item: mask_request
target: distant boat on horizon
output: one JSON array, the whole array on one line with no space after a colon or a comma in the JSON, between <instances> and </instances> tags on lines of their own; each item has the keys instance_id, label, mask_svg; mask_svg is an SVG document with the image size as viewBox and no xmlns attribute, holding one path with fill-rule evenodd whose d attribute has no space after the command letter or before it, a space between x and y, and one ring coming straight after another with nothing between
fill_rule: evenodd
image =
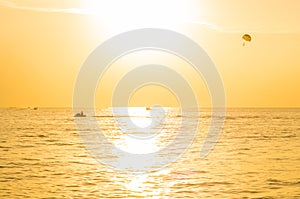
<instances>
[{"instance_id":1,"label":"distant boat on horizon","mask_svg":"<svg viewBox=\"0 0 300 199\"><path fill-rule=\"evenodd\" d=\"M86 115L84 115L82 111L79 113L77 113L73 116L76 117L86 117Z\"/></svg>"},{"instance_id":2,"label":"distant boat on horizon","mask_svg":"<svg viewBox=\"0 0 300 199\"><path fill-rule=\"evenodd\" d=\"M151 107L146 107L146 110L151 110Z\"/></svg>"}]
</instances>

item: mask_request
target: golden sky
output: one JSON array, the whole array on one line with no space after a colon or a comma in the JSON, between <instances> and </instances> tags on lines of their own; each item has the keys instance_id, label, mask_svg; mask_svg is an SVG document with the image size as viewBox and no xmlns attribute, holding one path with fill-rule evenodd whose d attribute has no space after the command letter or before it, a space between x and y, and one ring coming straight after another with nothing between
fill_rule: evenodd
<instances>
[{"instance_id":1,"label":"golden sky","mask_svg":"<svg viewBox=\"0 0 300 199\"><path fill-rule=\"evenodd\" d=\"M204 48L217 67L223 80L227 98L227 107L300 107L300 25L300 1L296 0L267 0L255 1L233 0L182 1L168 0L163 1L155 0L150 1L140 0L41 0L37 1L29 0L0 0L0 107L8 107L12 106L23 107L31 106L48 107L71 107L73 89L76 78L81 66L91 51L104 41L115 35L129 30L148 27L163 28L177 31L191 38ZM130 101L131 105L140 105L153 103L159 98L159 103L168 106L178 105L176 99L170 92L154 86L140 89ZM125 70L118 73L112 68L110 73L103 80L103 88L99 87L100 92L106 92L108 97L114 84ZM154 57L160 57L159 61L181 68L185 68L183 63L175 58L170 58L165 54L145 53L137 57L145 56L144 62ZM199 87L193 86L202 105L209 106L209 96L202 82ZM140 62L132 55L120 61L118 65ZM252 41L244 46L241 38L244 33L249 33L252 37ZM191 82L196 81L191 71L182 71L187 77L191 77ZM152 97L143 97L145 93L149 93ZM96 102L107 104L97 98Z\"/></svg>"}]
</instances>

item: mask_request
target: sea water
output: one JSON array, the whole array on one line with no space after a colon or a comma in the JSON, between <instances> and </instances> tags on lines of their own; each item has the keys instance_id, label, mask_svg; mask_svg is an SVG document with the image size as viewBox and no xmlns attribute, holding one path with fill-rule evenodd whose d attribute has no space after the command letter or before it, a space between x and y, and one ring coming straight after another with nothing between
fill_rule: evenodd
<instances>
[{"instance_id":1,"label":"sea water","mask_svg":"<svg viewBox=\"0 0 300 199\"><path fill-rule=\"evenodd\" d=\"M300 109L228 109L225 124L217 144L207 157L200 159L199 152L203 144L210 121L210 111L205 109L200 110L200 122L196 137L192 144L177 161L163 169L153 172L139 175L123 172L119 172L105 166L95 159L85 147L78 133L71 108L42 108L37 110L14 108L0 109L0 198L215 198L300 198ZM113 117L108 110L96 110L99 124L106 134L118 133L118 128ZM178 128L178 119L177 110L170 108L166 112L166 118L169 123L163 127L165 133L172 135ZM172 138L161 139L161 146ZM150 122L146 119L134 122ZM115 134L113 137L116 142L118 138Z\"/></svg>"}]
</instances>

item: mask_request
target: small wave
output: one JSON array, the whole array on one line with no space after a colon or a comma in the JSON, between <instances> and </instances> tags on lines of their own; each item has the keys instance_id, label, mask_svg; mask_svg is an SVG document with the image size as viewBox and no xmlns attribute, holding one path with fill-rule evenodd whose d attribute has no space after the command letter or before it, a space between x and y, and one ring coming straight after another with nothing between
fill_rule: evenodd
<instances>
[{"instance_id":1,"label":"small wave","mask_svg":"<svg viewBox=\"0 0 300 199\"><path fill-rule=\"evenodd\" d=\"M231 120L246 119L261 119L261 117L259 116L226 116L226 120Z\"/></svg>"},{"instance_id":2,"label":"small wave","mask_svg":"<svg viewBox=\"0 0 300 199\"><path fill-rule=\"evenodd\" d=\"M40 159L30 158L20 158L20 160L29 161L40 161Z\"/></svg>"},{"instance_id":3,"label":"small wave","mask_svg":"<svg viewBox=\"0 0 300 199\"><path fill-rule=\"evenodd\" d=\"M256 190L244 190L240 192L245 193L254 194L257 193L262 193L262 191Z\"/></svg>"},{"instance_id":4,"label":"small wave","mask_svg":"<svg viewBox=\"0 0 300 199\"><path fill-rule=\"evenodd\" d=\"M252 199L276 199L274 197L268 196L264 196L262 197L256 197Z\"/></svg>"},{"instance_id":5,"label":"small wave","mask_svg":"<svg viewBox=\"0 0 300 199\"><path fill-rule=\"evenodd\" d=\"M58 172L56 173L54 173L51 175L58 176L66 175L66 173Z\"/></svg>"},{"instance_id":6,"label":"small wave","mask_svg":"<svg viewBox=\"0 0 300 199\"><path fill-rule=\"evenodd\" d=\"M267 179L267 181L266 181L268 185L275 186L275 187L278 186L296 186L300 185L300 180L292 181L285 181L274 179Z\"/></svg>"},{"instance_id":7,"label":"small wave","mask_svg":"<svg viewBox=\"0 0 300 199\"><path fill-rule=\"evenodd\" d=\"M66 128L64 129L63 130L63 131L68 132L78 131L77 130L76 128Z\"/></svg>"},{"instance_id":8,"label":"small wave","mask_svg":"<svg viewBox=\"0 0 300 199\"><path fill-rule=\"evenodd\" d=\"M50 142L51 143L58 142L60 140L52 139L47 139L49 140L45 140L45 142Z\"/></svg>"},{"instance_id":9,"label":"small wave","mask_svg":"<svg viewBox=\"0 0 300 199\"><path fill-rule=\"evenodd\" d=\"M36 128L32 127L19 127L21 128L17 128L15 129L19 131L28 130L34 130Z\"/></svg>"},{"instance_id":10,"label":"small wave","mask_svg":"<svg viewBox=\"0 0 300 199\"><path fill-rule=\"evenodd\" d=\"M109 115L95 115L97 116L93 116L91 117L104 118L111 118L115 116Z\"/></svg>"},{"instance_id":11,"label":"small wave","mask_svg":"<svg viewBox=\"0 0 300 199\"><path fill-rule=\"evenodd\" d=\"M36 135L23 135L19 137L23 138L29 138L36 137Z\"/></svg>"},{"instance_id":12,"label":"small wave","mask_svg":"<svg viewBox=\"0 0 300 199\"><path fill-rule=\"evenodd\" d=\"M0 146L0 149L10 149L11 147L4 146Z\"/></svg>"},{"instance_id":13,"label":"small wave","mask_svg":"<svg viewBox=\"0 0 300 199\"><path fill-rule=\"evenodd\" d=\"M37 137L43 138L44 137L48 137L46 135L40 134L41 135L37 135Z\"/></svg>"},{"instance_id":14,"label":"small wave","mask_svg":"<svg viewBox=\"0 0 300 199\"><path fill-rule=\"evenodd\" d=\"M71 143L65 143L61 142L58 142L49 144L50 145L54 146L52 145L61 146L71 146L75 144Z\"/></svg>"},{"instance_id":15,"label":"small wave","mask_svg":"<svg viewBox=\"0 0 300 199\"><path fill-rule=\"evenodd\" d=\"M20 144L16 145L13 147L22 148L33 148L36 146L34 145L18 145Z\"/></svg>"}]
</instances>

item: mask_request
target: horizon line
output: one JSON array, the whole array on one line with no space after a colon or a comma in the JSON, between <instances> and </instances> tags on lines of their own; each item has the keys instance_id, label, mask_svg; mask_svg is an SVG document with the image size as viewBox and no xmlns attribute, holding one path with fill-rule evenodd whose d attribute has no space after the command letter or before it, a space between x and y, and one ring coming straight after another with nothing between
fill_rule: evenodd
<instances>
[{"instance_id":1,"label":"horizon line","mask_svg":"<svg viewBox=\"0 0 300 199\"><path fill-rule=\"evenodd\" d=\"M245 108L252 109L266 109L264 108L271 109L300 109L300 106L229 106L225 107L215 107L217 108L221 108L230 109L234 108L247 109ZM73 107L71 106L0 106L0 109L14 109L12 108L20 109L18 108L24 109L28 109L39 108L43 109L52 108L59 108L57 109L64 108L68 108L73 109ZM201 108L210 109L213 107L209 106L201 106L199 107L189 107L192 108ZM108 107L89 107L92 108L99 109L103 109L112 108L112 106ZM180 108L180 106L164 106L162 107L171 108ZM127 106L128 107L134 108L135 107L147 107L149 106ZM80 108L84 109L88 109L90 108L82 107ZM125 106L121 106L125 108L126 106ZM151 106L149 107L154 107L155 106Z\"/></svg>"}]
</instances>

